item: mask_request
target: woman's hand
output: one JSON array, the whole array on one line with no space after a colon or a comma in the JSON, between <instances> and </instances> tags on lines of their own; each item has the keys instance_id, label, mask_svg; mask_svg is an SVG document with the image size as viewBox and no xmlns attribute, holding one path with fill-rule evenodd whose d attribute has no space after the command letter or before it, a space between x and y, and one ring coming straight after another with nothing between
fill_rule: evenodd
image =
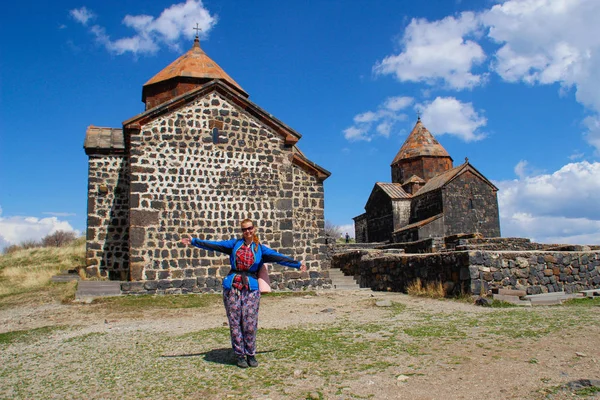
<instances>
[{"instance_id":1,"label":"woman's hand","mask_svg":"<svg viewBox=\"0 0 600 400\"><path fill-rule=\"evenodd\" d=\"M303 260L301 263L300 271L303 272L307 271L307 267L305 263L304 262Z\"/></svg>"},{"instance_id":2,"label":"woman's hand","mask_svg":"<svg viewBox=\"0 0 600 400\"><path fill-rule=\"evenodd\" d=\"M190 237L185 237L181 239L181 243L185 244L183 245L189 245L187 246L191 245L191 242L192 238Z\"/></svg>"}]
</instances>

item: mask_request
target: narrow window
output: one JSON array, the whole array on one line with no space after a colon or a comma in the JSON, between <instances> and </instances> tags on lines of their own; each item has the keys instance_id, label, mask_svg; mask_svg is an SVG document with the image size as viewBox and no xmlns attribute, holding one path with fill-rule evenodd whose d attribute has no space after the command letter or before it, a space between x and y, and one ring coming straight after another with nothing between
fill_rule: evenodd
<instances>
[{"instance_id":1,"label":"narrow window","mask_svg":"<svg viewBox=\"0 0 600 400\"><path fill-rule=\"evenodd\" d=\"M472 211L474 209L473 200L474 199L469 199L469 207Z\"/></svg>"},{"instance_id":2,"label":"narrow window","mask_svg":"<svg viewBox=\"0 0 600 400\"><path fill-rule=\"evenodd\" d=\"M218 144L220 143L220 139L222 139L223 122L222 121L214 120L210 120L209 123L209 128L211 133L212 139L213 144Z\"/></svg>"}]
</instances>

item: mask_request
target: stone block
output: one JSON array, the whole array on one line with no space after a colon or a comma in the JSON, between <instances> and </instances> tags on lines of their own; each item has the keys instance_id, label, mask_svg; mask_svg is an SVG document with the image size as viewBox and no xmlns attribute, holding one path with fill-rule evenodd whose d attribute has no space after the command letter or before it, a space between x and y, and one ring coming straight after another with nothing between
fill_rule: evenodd
<instances>
[{"instance_id":1,"label":"stone block","mask_svg":"<svg viewBox=\"0 0 600 400\"><path fill-rule=\"evenodd\" d=\"M285 231L281 233L281 247L286 248L292 248L294 242L293 237L293 233L290 231Z\"/></svg>"},{"instance_id":2,"label":"stone block","mask_svg":"<svg viewBox=\"0 0 600 400\"><path fill-rule=\"evenodd\" d=\"M146 232L145 228L141 227L135 227L131 226L129 231L130 245L132 247L140 247L144 246L146 236Z\"/></svg>"},{"instance_id":3,"label":"stone block","mask_svg":"<svg viewBox=\"0 0 600 400\"><path fill-rule=\"evenodd\" d=\"M300 272L292 271L287 271L283 273L284 277L286 280L295 279L299 279L301 278L301 274Z\"/></svg>"},{"instance_id":4,"label":"stone block","mask_svg":"<svg viewBox=\"0 0 600 400\"><path fill-rule=\"evenodd\" d=\"M130 188L130 192L133 193L145 193L147 192L149 187L148 184L142 183L131 183Z\"/></svg>"},{"instance_id":5,"label":"stone block","mask_svg":"<svg viewBox=\"0 0 600 400\"><path fill-rule=\"evenodd\" d=\"M292 230L293 228L293 221L290 219L281 219L279 223L279 229L282 231Z\"/></svg>"},{"instance_id":6,"label":"stone block","mask_svg":"<svg viewBox=\"0 0 600 400\"><path fill-rule=\"evenodd\" d=\"M292 201L291 199L280 199L276 201L276 208L280 210L292 210L293 206Z\"/></svg>"},{"instance_id":7,"label":"stone block","mask_svg":"<svg viewBox=\"0 0 600 400\"><path fill-rule=\"evenodd\" d=\"M148 281L144 282L144 288L150 291L159 289L158 288L158 281L154 280L150 281Z\"/></svg>"},{"instance_id":8,"label":"stone block","mask_svg":"<svg viewBox=\"0 0 600 400\"><path fill-rule=\"evenodd\" d=\"M159 211L134 210L130 210L130 222L131 226L140 226L144 227L153 225L157 225L159 222Z\"/></svg>"},{"instance_id":9,"label":"stone block","mask_svg":"<svg viewBox=\"0 0 600 400\"><path fill-rule=\"evenodd\" d=\"M182 281L182 287L186 289L192 289L196 287L197 285L197 280L192 278L187 278Z\"/></svg>"},{"instance_id":10,"label":"stone block","mask_svg":"<svg viewBox=\"0 0 600 400\"><path fill-rule=\"evenodd\" d=\"M168 289L172 288L172 282L169 280L164 280L164 279L158 281L158 285L157 289L162 290Z\"/></svg>"},{"instance_id":11,"label":"stone block","mask_svg":"<svg viewBox=\"0 0 600 400\"><path fill-rule=\"evenodd\" d=\"M133 281L139 281L143 280L144 263L130 263L130 279Z\"/></svg>"},{"instance_id":12,"label":"stone block","mask_svg":"<svg viewBox=\"0 0 600 400\"><path fill-rule=\"evenodd\" d=\"M157 275L155 270L146 270L145 272L146 280L155 280Z\"/></svg>"}]
</instances>

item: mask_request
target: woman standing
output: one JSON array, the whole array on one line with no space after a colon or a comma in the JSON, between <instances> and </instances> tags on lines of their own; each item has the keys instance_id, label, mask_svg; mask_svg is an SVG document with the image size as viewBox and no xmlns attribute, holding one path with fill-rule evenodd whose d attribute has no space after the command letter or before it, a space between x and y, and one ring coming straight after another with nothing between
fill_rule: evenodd
<instances>
[{"instance_id":1,"label":"woman standing","mask_svg":"<svg viewBox=\"0 0 600 400\"><path fill-rule=\"evenodd\" d=\"M304 263L281 254L260 243L253 222L249 219L244 219L241 223L242 239L235 238L225 241L209 241L188 237L181 240L183 244L224 253L230 256L231 270L223 281L223 299L229 323L232 347L237 359L237 365L242 368L259 366L255 357L256 349L256 337L260 296L257 278L258 272L265 262L271 263L275 262L288 267L297 268L305 272L307 268Z\"/></svg>"}]
</instances>

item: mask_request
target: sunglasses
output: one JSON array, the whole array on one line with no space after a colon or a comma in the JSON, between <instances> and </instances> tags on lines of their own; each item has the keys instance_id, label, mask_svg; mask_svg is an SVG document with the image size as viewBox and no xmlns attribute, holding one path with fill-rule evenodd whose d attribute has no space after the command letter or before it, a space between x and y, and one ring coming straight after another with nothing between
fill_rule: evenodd
<instances>
[{"instance_id":1,"label":"sunglasses","mask_svg":"<svg viewBox=\"0 0 600 400\"><path fill-rule=\"evenodd\" d=\"M251 227L241 228L242 232L250 231L254 229L254 226L249 226Z\"/></svg>"}]
</instances>

